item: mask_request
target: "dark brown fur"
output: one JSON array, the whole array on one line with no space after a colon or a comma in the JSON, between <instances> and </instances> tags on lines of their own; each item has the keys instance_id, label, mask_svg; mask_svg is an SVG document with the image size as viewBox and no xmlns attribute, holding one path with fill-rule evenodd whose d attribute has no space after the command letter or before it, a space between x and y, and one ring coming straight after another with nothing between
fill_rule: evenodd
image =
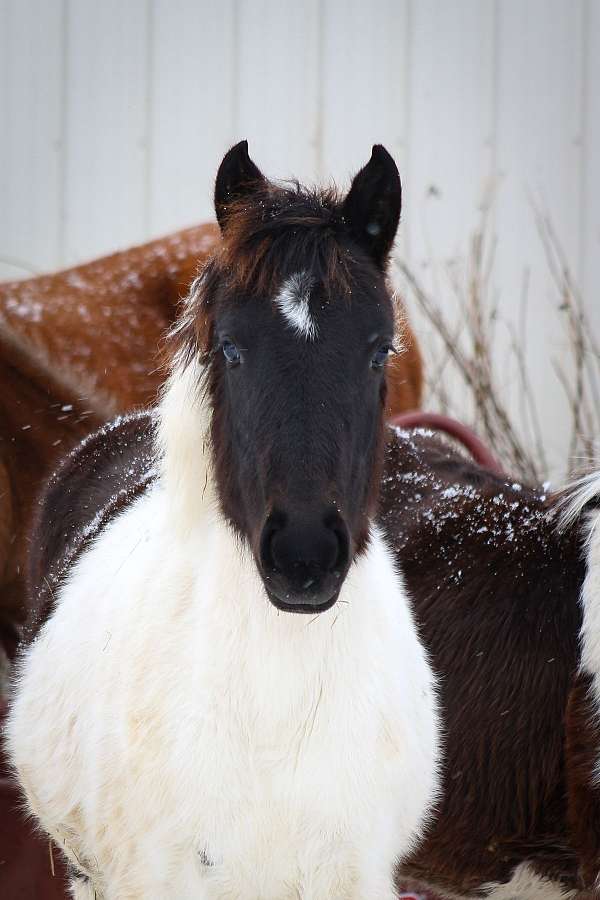
<instances>
[{"instance_id":1,"label":"dark brown fur","mask_svg":"<svg viewBox=\"0 0 600 900\"><path fill-rule=\"evenodd\" d=\"M228 208L227 224L219 257L219 268L230 277L232 287L245 293L263 294L270 298L275 295L286 274L306 267L322 283L338 296L351 293L354 282L349 266L352 255L359 252L355 242L352 246L340 244L339 236L343 229L342 199L334 189L309 191L296 184L286 188L276 187L267 182L264 187L255 189L252 194L252 204L244 199L232 202Z\"/></svg>"},{"instance_id":2,"label":"dark brown fur","mask_svg":"<svg viewBox=\"0 0 600 900\"><path fill-rule=\"evenodd\" d=\"M154 478L153 420L150 413L140 413L119 418L87 438L67 456L49 482L39 504L39 514L35 517L29 556L28 578L30 600L26 634L27 641L34 639L40 627L53 609L55 592L79 556L110 520L142 494Z\"/></svg>"},{"instance_id":3,"label":"dark brown fur","mask_svg":"<svg viewBox=\"0 0 600 900\"><path fill-rule=\"evenodd\" d=\"M583 889L596 884L599 872L600 848L600 787L597 776L600 744L600 724L592 703L590 677L579 674L570 693L566 716L567 789L567 818L571 842L577 853L578 861L578 886Z\"/></svg>"},{"instance_id":4,"label":"dark brown fur","mask_svg":"<svg viewBox=\"0 0 600 900\"><path fill-rule=\"evenodd\" d=\"M429 432L395 432L389 444L382 488L380 519L395 551L414 601L415 614L439 677L443 716L446 731L443 793L437 815L425 841L401 869L401 874L422 881L441 892L475 896L483 883L508 881L516 865L527 861L538 872L567 886L591 889L598 872L598 796L590 785L591 766L600 746L598 730L592 726L585 685L578 680L580 612L578 600L585 571L579 530L559 534L554 499L540 491L515 484L471 463Z\"/></svg>"},{"instance_id":5,"label":"dark brown fur","mask_svg":"<svg viewBox=\"0 0 600 900\"><path fill-rule=\"evenodd\" d=\"M48 380L42 383L30 375L25 361L13 347L3 345L0 338L0 629L4 648L12 655L16 646L25 610L25 578L27 542L35 498L42 480L55 460L99 424L99 419L86 405Z\"/></svg>"}]
</instances>

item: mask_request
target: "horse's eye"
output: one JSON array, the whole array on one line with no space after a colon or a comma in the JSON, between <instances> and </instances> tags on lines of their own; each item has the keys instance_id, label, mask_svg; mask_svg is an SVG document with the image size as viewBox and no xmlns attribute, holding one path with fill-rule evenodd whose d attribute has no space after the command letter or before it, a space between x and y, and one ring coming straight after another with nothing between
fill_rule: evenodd
<instances>
[{"instance_id":1,"label":"horse's eye","mask_svg":"<svg viewBox=\"0 0 600 900\"><path fill-rule=\"evenodd\" d=\"M386 344L378 348L371 360L371 365L373 369L378 370L382 369L389 355L394 350L391 346Z\"/></svg>"},{"instance_id":2,"label":"horse's eye","mask_svg":"<svg viewBox=\"0 0 600 900\"><path fill-rule=\"evenodd\" d=\"M240 352L233 342L227 340L222 342L222 350L227 362L230 366L235 366L239 364L241 360Z\"/></svg>"}]
</instances>

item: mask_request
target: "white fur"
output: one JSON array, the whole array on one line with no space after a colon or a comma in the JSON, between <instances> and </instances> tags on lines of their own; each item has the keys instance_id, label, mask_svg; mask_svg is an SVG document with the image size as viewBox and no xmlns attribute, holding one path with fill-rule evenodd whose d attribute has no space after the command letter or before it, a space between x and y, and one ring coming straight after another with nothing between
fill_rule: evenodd
<instances>
[{"instance_id":1,"label":"white fur","mask_svg":"<svg viewBox=\"0 0 600 900\"><path fill-rule=\"evenodd\" d=\"M598 717L600 717L600 511L594 510L587 515L587 533L585 543L587 570L581 594L582 624L580 635L581 667L583 672L592 676L591 688ZM586 504L595 497L600 497L600 471L578 481L570 503L563 515L563 522L572 522L580 515ZM600 784L600 758L595 771L596 782Z\"/></svg>"},{"instance_id":2,"label":"white fur","mask_svg":"<svg viewBox=\"0 0 600 900\"><path fill-rule=\"evenodd\" d=\"M94 885L72 884L74 897L131 900L393 900L392 866L418 839L437 791L438 723L433 678L414 625L404 586L380 534L374 528L369 550L351 569L336 606L315 618L278 612L266 599L254 562L218 515L205 445L207 414L195 390L198 374L193 364L172 377L160 409L161 478L150 490L113 521L77 562L59 594L57 608L22 661L7 730L8 748L33 813Z\"/></svg>"},{"instance_id":3,"label":"white fur","mask_svg":"<svg viewBox=\"0 0 600 900\"><path fill-rule=\"evenodd\" d=\"M73 900L96 900L96 896L92 883L86 880L77 878L73 878L70 885L70 893Z\"/></svg>"},{"instance_id":4,"label":"white fur","mask_svg":"<svg viewBox=\"0 0 600 900\"><path fill-rule=\"evenodd\" d=\"M566 900L575 896L577 892L563 889L559 884L536 874L527 863L517 866L510 881L505 884L493 883L482 886L481 891L477 896L483 896L488 900Z\"/></svg>"},{"instance_id":5,"label":"white fur","mask_svg":"<svg viewBox=\"0 0 600 900\"><path fill-rule=\"evenodd\" d=\"M312 279L304 271L291 276L285 281L274 301L276 305L294 332L308 340L314 340L317 335L317 326L311 314L309 304Z\"/></svg>"},{"instance_id":6,"label":"white fur","mask_svg":"<svg viewBox=\"0 0 600 900\"><path fill-rule=\"evenodd\" d=\"M563 530L569 527L578 519L586 505L595 498L600 498L600 471L594 471L580 478L564 491L562 500L559 504L561 511L559 526Z\"/></svg>"},{"instance_id":7,"label":"white fur","mask_svg":"<svg viewBox=\"0 0 600 900\"><path fill-rule=\"evenodd\" d=\"M539 874L527 863L522 863L514 869L511 879L506 882L485 882L478 886L473 893L465 894L460 894L444 889L444 896L449 900L574 900L577 896L577 891L564 888L561 884Z\"/></svg>"}]
</instances>

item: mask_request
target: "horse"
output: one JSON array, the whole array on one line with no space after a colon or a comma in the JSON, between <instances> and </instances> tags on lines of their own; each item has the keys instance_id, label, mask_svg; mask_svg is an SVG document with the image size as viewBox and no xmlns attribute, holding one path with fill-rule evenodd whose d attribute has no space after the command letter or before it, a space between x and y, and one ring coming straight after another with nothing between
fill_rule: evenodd
<instances>
[{"instance_id":1,"label":"horse","mask_svg":"<svg viewBox=\"0 0 600 900\"><path fill-rule=\"evenodd\" d=\"M250 159L245 140L227 152L217 173L214 203L223 243L192 285L184 310L171 335L173 366L156 410L119 418L73 450L48 485L32 537L29 579L35 604L19 664L6 731L7 750L31 813L71 861L73 897L130 900L248 898L267 900L394 900L394 867L422 835L438 788L440 734L435 678L415 625L407 592L376 516L384 450L388 357L403 350L393 298L385 274L400 215L401 183L394 160L379 144L346 193L270 183Z\"/></svg>"},{"instance_id":2,"label":"horse","mask_svg":"<svg viewBox=\"0 0 600 900\"><path fill-rule=\"evenodd\" d=\"M216 223L207 223L53 274L0 285L0 641L10 657L14 656L26 610L25 565L28 538L37 496L61 458L86 436L113 416L153 405L165 375L159 348L164 334L176 318L181 297L185 295L198 270L218 244L220 232ZM422 366L418 347L408 324L404 326L406 352L390 360L388 415L419 408L422 394Z\"/></svg>"},{"instance_id":3,"label":"horse","mask_svg":"<svg viewBox=\"0 0 600 900\"><path fill-rule=\"evenodd\" d=\"M450 898L510 898L551 900L600 896L600 791L597 777L600 754L600 656L598 652L600 597L600 473L593 474L573 492L532 488L469 461L429 429L396 430L387 447L378 527L394 538L392 546L410 594L421 635L438 674L445 741L441 797L425 840L399 865L398 881L415 880Z\"/></svg>"}]
</instances>

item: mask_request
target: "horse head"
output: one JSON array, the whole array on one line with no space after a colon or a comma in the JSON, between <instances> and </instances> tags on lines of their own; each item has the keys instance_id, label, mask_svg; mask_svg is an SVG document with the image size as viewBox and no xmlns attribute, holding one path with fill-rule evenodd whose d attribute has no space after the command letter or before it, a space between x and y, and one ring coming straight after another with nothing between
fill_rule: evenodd
<instances>
[{"instance_id":1,"label":"horse head","mask_svg":"<svg viewBox=\"0 0 600 900\"><path fill-rule=\"evenodd\" d=\"M234 530L249 544L269 599L281 610L313 613L334 605L351 564L365 550L378 495L383 444L387 357L394 352L395 322L393 298L386 281L387 262L400 218L401 188L397 167L383 146L374 145L371 158L354 179L347 195L341 198L334 190L308 190L297 184L276 185L266 179L249 157L245 140L226 153L216 178L215 207L223 238L221 248L197 279L186 313L176 331L180 359L200 358L211 422L209 431L213 473L220 509Z\"/></svg>"}]
</instances>

